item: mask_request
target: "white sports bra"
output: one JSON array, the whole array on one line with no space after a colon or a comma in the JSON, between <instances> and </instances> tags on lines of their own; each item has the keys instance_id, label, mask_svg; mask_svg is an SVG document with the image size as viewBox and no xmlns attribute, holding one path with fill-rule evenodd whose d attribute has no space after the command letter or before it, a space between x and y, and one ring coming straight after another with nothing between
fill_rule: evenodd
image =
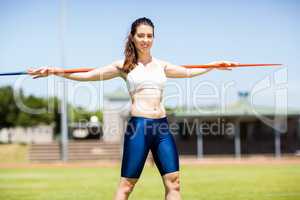
<instances>
[{"instance_id":1,"label":"white sports bra","mask_svg":"<svg viewBox=\"0 0 300 200\"><path fill-rule=\"evenodd\" d=\"M167 79L164 69L164 67L160 65L160 63L156 59L152 57L152 61L149 63L145 65L139 62L137 66L127 74L126 80L126 84L129 92L131 94L133 94L138 91L147 88L163 90Z\"/></svg>"}]
</instances>

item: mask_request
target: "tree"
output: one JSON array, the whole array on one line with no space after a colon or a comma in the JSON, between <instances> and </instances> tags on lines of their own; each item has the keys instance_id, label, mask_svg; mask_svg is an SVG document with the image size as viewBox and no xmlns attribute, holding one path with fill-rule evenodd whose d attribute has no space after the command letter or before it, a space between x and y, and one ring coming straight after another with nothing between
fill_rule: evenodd
<instances>
[{"instance_id":1,"label":"tree","mask_svg":"<svg viewBox=\"0 0 300 200\"><path fill-rule=\"evenodd\" d=\"M60 100L56 97L44 98L38 97L31 95L27 96L23 95L23 91L21 89L19 92L19 97L23 104L27 107L33 109L45 109L45 112L38 114L29 113L22 110L18 108L17 104L15 103L13 87L9 86L1 87L0 88L0 128L7 127L21 126L24 127L33 126L41 124L54 124L54 134L59 134L61 129L60 122L61 117L60 110ZM71 122L89 121L91 116L96 115L101 122L103 117L100 110L92 112L88 111L81 107L74 107L69 104L68 106L70 114Z\"/></svg>"},{"instance_id":2,"label":"tree","mask_svg":"<svg viewBox=\"0 0 300 200\"><path fill-rule=\"evenodd\" d=\"M15 125L15 121L19 113L20 112L15 103L13 93L13 88L10 86L0 87L0 128L5 127L10 127Z\"/></svg>"}]
</instances>

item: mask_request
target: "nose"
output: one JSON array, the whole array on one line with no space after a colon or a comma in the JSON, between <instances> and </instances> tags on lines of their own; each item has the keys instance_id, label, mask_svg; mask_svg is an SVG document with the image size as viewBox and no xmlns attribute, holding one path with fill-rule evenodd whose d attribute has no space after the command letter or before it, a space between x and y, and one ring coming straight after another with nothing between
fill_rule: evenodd
<instances>
[{"instance_id":1,"label":"nose","mask_svg":"<svg viewBox=\"0 0 300 200\"><path fill-rule=\"evenodd\" d=\"M142 41L144 42L148 42L149 41L147 37L143 37Z\"/></svg>"},{"instance_id":2,"label":"nose","mask_svg":"<svg viewBox=\"0 0 300 200\"><path fill-rule=\"evenodd\" d=\"M146 36L142 38L142 41L145 42L150 42L151 40L152 39Z\"/></svg>"}]
</instances>

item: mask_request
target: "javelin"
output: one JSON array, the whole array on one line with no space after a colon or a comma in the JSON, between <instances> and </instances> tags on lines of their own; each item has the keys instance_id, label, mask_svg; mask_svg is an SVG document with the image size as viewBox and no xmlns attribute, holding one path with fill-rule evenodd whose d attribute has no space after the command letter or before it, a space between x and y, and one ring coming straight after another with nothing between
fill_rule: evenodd
<instances>
[{"instance_id":1,"label":"javelin","mask_svg":"<svg viewBox=\"0 0 300 200\"><path fill-rule=\"evenodd\" d=\"M282 66L282 64L236 64L232 66L225 66L227 65L221 66L205 65L183 65L183 67L188 68L222 68L226 67L229 68L246 67L263 67L278 66Z\"/></svg>"},{"instance_id":2,"label":"javelin","mask_svg":"<svg viewBox=\"0 0 300 200\"><path fill-rule=\"evenodd\" d=\"M70 69L64 69L62 73L72 73L87 72L92 70L96 68L72 68ZM0 76L4 76L17 75L26 75L30 74L26 71L21 71L17 72L12 72L4 73L0 73Z\"/></svg>"},{"instance_id":3,"label":"javelin","mask_svg":"<svg viewBox=\"0 0 300 200\"><path fill-rule=\"evenodd\" d=\"M278 66L282 66L282 64L235 64L237 65L229 66L225 66L227 65L222 66L204 65L182 65L182 67L189 68L229 68L248 67L265 67ZM70 69L64 69L62 73L72 73L87 72L92 70L96 68L72 68ZM26 75L30 74L26 71L20 71L18 72L12 72L4 73L0 73L0 76L20 75Z\"/></svg>"}]
</instances>

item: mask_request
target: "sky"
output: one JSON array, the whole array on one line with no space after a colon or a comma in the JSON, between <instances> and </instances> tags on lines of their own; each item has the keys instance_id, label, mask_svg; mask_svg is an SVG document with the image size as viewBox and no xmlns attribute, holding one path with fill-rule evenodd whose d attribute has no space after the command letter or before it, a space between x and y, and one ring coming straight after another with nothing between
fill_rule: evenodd
<instances>
[{"instance_id":1,"label":"sky","mask_svg":"<svg viewBox=\"0 0 300 200\"><path fill-rule=\"evenodd\" d=\"M207 74L189 79L169 79L165 90L166 105L175 106L186 105L191 106L217 104L229 104L238 100L237 91L250 91L252 104L262 105L300 108L299 77L300 28L299 24L300 14L300 2L296 0L263 0L241 1L235 0L213 1L107 1L53 0L49 1L29 0L0 0L0 72L23 71L30 67L55 66L68 68L75 67L102 67L116 60L122 59L125 39L130 29L131 23L136 19L144 16L149 18L155 23L155 39L152 51L154 57L176 64L203 64L218 60L228 60L244 63L281 63L285 66L278 68L241 68L230 71L215 70ZM120 88L126 92L125 82L120 77L109 81L88 83L67 81L69 102L91 109L102 108L104 95L111 93ZM21 87L27 95L31 94L46 97L60 94L61 79L53 77L33 80L28 76L1 76L0 81L0 86L11 85L16 89Z\"/></svg>"}]
</instances>

